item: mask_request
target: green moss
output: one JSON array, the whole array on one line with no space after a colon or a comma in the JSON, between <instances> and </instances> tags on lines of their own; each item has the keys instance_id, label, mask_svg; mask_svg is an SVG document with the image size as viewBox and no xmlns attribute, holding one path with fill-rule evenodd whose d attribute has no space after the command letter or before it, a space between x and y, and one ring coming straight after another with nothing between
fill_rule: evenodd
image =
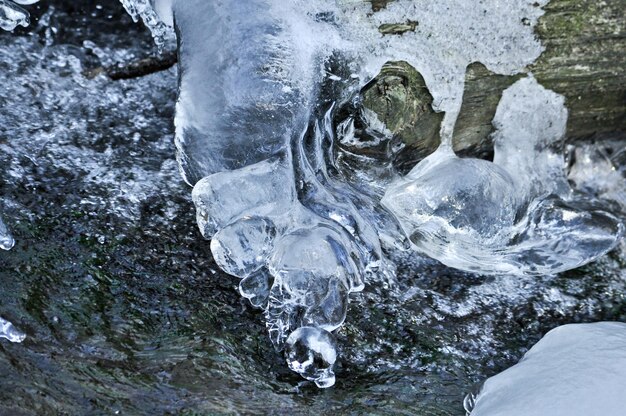
<instances>
[{"instance_id":1,"label":"green moss","mask_svg":"<svg viewBox=\"0 0 626 416\"><path fill-rule=\"evenodd\" d=\"M409 20L405 23L393 23L383 24L378 27L379 32L384 35L400 35L406 32L413 31L413 33L418 25L418 22Z\"/></svg>"}]
</instances>

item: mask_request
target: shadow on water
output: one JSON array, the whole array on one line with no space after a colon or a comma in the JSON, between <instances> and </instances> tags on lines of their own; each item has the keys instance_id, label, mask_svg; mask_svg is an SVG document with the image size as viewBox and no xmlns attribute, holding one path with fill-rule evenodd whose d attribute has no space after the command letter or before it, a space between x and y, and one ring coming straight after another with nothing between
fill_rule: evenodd
<instances>
[{"instance_id":1,"label":"shadow on water","mask_svg":"<svg viewBox=\"0 0 626 416\"><path fill-rule=\"evenodd\" d=\"M348 322L338 333L342 359L337 368L337 385L324 391L292 374L268 340L261 315L240 298L236 290L237 280L218 271L196 227L189 190L177 174L172 139L176 75L174 69L133 80L113 82L103 78L81 80L81 69L109 59L139 57L150 44L150 36L131 24L116 2L107 1L101 9L87 1L81 11L57 0L53 19L60 28L52 44L45 46L45 27L38 26L23 36L0 35L2 55L0 82L0 205L18 243L11 252L0 252L0 314L28 335L22 345L0 341L0 414L55 414L377 414L461 415L463 397L474 384L512 364L549 329L562 323L626 319L624 248L594 264L556 277L488 279L452 271L429 260L412 257L394 259L400 270L396 282L375 282L351 299ZM106 21L99 32L88 29ZM71 25L78 20L80 30L71 31Z\"/></svg>"}]
</instances>

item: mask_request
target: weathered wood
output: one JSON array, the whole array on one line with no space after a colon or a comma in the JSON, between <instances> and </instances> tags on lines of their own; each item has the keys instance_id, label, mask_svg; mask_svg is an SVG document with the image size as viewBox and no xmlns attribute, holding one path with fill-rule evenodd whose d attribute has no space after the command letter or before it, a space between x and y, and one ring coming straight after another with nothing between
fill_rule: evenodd
<instances>
[{"instance_id":1,"label":"weathered wood","mask_svg":"<svg viewBox=\"0 0 626 416\"><path fill-rule=\"evenodd\" d=\"M570 138L577 139L626 131L626 2L622 0L553 0L545 7L546 13L540 20L537 29L538 35L546 47L545 51L530 69L542 85L565 96L570 115L567 134Z\"/></svg>"},{"instance_id":2,"label":"weathered wood","mask_svg":"<svg viewBox=\"0 0 626 416\"><path fill-rule=\"evenodd\" d=\"M89 69L83 72L83 75L88 78L93 78L101 74L104 74L113 80L130 79L144 76L171 68L177 63L177 55L176 51L165 51L157 56L153 56L125 63L117 63L113 65Z\"/></svg>"},{"instance_id":3,"label":"weathered wood","mask_svg":"<svg viewBox=\"0 0 626 416\"><path fill-rule=\"evenodd\" d=\"M569 114L567 133L568 140L582 140L606 135L626 134L626 2L622 0L553 0L544 8L545 14L539 21L536 31L546 50L535 63L528 68L542 85L565 96ZM432 115L432 111L424 110L424 105L431 104L427 96L410 93L425 87L421 76L408 75L411 71L406 63L389 63L374 81L363 90L365 106L373 110L392 132L407 145L402 164L412 163L436 148L439 138L430 134L438 129L441 119ZM454 147L458 152L484 155L490 153L491 145L492 120L503 90L522 76L502 76L491 73L482 64L472 64L468 68L462 109L455 129ZM384 6L389 2L373 2L374 11ZM393 33L390 25L385 31ZM403 78L404 83L396 81Z\"/></svg>"}]
</instances>

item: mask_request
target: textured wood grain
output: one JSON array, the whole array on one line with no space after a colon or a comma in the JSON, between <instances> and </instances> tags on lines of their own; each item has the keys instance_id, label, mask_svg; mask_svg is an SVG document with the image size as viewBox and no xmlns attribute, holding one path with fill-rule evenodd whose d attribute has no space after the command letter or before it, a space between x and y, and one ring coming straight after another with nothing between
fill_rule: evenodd
<instances>
[{"instance_id":1,"label":"textured wood grain","mask_svg":"<svg viewBox=\"0 0 626 416\"><path fill-rule=\"evenodd\" d=\"M569 114L567 133L568 140L586 140L605 136L626 135L626 0L552 0L544 9L546 13L539 21L536 31L546 50L535 63L528 68L542 85L565 96ZM381 120L387 123L390 130L408 146L404 153L404 163L411 163L437 148L439 138L422 132L436 131L441 119L424 110L424 104L430 104L427 97L411 94L415 89L425 88L421 76L407 76L410 71L407 63L390 63L364 92L367 98L363 104L376 112ZM482 64L471 64L467 71L463 105L455 130L454 144L456 151L486 156L491 150L492 119L503 90L522 76L502 76L491 73ZM384 7L389 2L374 2L373 9ZM398 78L405 79L404 84L393 81ZM404 100L393 99L398 96L405 96Z\"/></svg>"}]
</instances>

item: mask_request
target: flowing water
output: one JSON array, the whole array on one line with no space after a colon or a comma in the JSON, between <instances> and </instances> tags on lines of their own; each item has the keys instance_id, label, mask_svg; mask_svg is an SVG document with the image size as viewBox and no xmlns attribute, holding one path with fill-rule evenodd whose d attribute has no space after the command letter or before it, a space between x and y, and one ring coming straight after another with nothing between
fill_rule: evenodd
<instances>
[{"instance_id":1,"label":"flowing water","mask_svg":"<svg viewBox=\"0 0 626 416\"><path fill-rule=\"evenodd\" d=\"M240 74L223 73L217 63L193 52L195 39L208 34L190 22L208 3L176 13L182 38L181 92L176 113L178 160L172 143L178 69L123 81L84 77L84 69L136 59L152 51L152 37L130 21L117 2L88 2L81 7L51 2L39 6L32 27L17 34L0 33L0 118L0 205L5 223L16 242L11 251L0 251L0 316L14 325L19 343L0 342L0 367L5 377L0 390L0 404L7 413L130 414L369 413L462 415L463 398L473 385L513 364L548 330L563 323L626 319L626 250L623 243L593 264L562 273L470 273L449 268L409 248L417 240L402 238L405 224L395 225L388 212L370 201L385 195L385 187L374 184L364 192L352 191L328 147L341 138L339 109L357 95L360 82L349 75L363 69L362 78L370 77L385 58L372 49L373 63L362 61L362 68L346 68L345 57L332 58L322 78L299 83L280 71L294 71L305 81L308 74L289 65L296 46L289 45L277 55L256 57L276 63L266 71L277 81L273 84L248 76L255 70L242 65ZM555 161L567 170L575 194L540 201L544 211L527 221L537 226L520 232L519 242L546 223L559 227L565 219L580 225L603 217L607 239L588 243L597 255L615 246L623 187L623 140L590 144L572 146ZM241 19L249 33L266 33L261 42L276 42L294 34L248 16L233 3L233 9L217 10ZM541 51L521 27L522 57L499 70L512 72ZM454 113L454 92L433 90L436 107ZM221 74L208 85L194 75L195 67ZM327 39L333 38L331 18L315 15ZM341 45L355 57L364 55L353 38ZM289 366L323 387L335 381L333 388L321 390L289 371ZM275 345L286 343L288 364L268 339L264 320ZM252 108L238 83L261 97ZM182 164L185 180L195 185L191 204L190 189L179 176L178 163ZM312 110L312 102L326 94L334 99ZM492 172L499 161L472 161ZM521 180L519 171L498 176L512 182ZM227 139L238 146L203 149ZM288 28L296 33L311 22L297 21ZM252 42L239 48L252 55L258 46ZM315 62L316 56L298 56L299 62ZM419 67L428 81L435 71ZM567 213L570 217L552 217L545 212ZM510 125L503 119L502 138ZM306 365L311 353L316 366ZM225 30L243 29L235 23Z\"/></svg>"}]
</instances>

